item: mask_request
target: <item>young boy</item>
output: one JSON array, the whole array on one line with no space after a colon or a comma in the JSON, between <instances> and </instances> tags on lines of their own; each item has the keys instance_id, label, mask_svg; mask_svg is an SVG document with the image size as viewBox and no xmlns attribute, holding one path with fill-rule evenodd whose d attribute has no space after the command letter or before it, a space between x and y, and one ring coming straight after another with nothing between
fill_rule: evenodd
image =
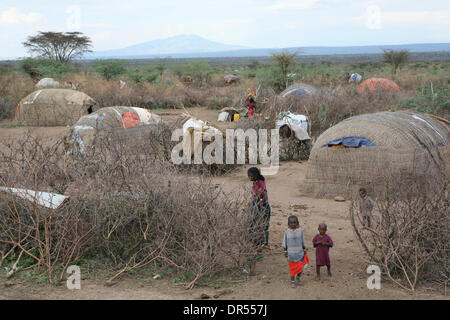
<instances>
[{"instance_id":1,"label":"young boy","mask_svg":"<svg viewBox=\"0 0 450 320\"><path fill-rule=\"evenodd\" d=\"M317 275L315 279L320 280L320 266L327 266L328 276L332 277L331 276L329 250L333 246L333 242L330 236L326 234L327 229L327 225L323 222L319 224L318 231L320 232L313 239L313 245L316 249L316 271Z\"/></svg>"},{"instance_id":2,"label":"young boy","mask_svg":"<svg viewBox=\"0 0 450 320\"><path fill-rule=\"evenodd\" d=\"M309 263L308 257L306 253L306 249L304 239L303 231L299 227L299 222L297 216L290 216L288 219L288 227L290 228L285 231L283 240L282 245L285 250L285 257L287 257L288 262L290 271L291 285L292 288L295 288L295 278L300 285L300 277L302 273L303 267Z\"/></svg>"},{"instance_id":3,"label":"young boy","mask_svg":"<svg viewBox=\"0 0 450 320\"><path fill-rule=\"evenodd\" d=\"M359 193L361 198L360 201L360 211L363 218L363 225L368 227L369 229L371 225L371 222L372 210L374 206L374 202L371 197L370 198L367 194L367 190L364 188L360 188Z\"/></svg>"}]
</instances>

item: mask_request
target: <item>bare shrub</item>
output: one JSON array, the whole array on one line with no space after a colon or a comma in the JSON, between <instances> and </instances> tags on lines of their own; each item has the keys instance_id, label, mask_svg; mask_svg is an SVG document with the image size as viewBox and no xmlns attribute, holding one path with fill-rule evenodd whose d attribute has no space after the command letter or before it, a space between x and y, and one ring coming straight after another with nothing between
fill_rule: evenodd
<instances>
[{"instance_id":1,"label":"bare shrub","mask_svg":"<svg viewBox=\"0 0 450 320\"><path fill-rule=\"evenodd\" d=\"M0 149L5 150L0 156L0 168L9 174L2 176L2 185L62 193L64 189L70 197L67 203L55 210L38 205L35 200L28 201L20 199L9 192L0 192L0 249L3 265L21 255L30 256L35 263L31 266L39 269L48 279L56 282L63 279L66 268L95 249L103 260L109 262L110 282L126 272L154 264L162 269L171 267L184 276L187 288L192 288L199 279L204 279L226 271L238 272L247 264L248 258L255 255L257 249L248 238L248 203L239 192L228 194L206 177L189 175L181 172L157 151L165 148L145 148L148 136L136 140L135 144L125 143L121 140L99 139L95 148L87 155L66 155L62 141L44 143L31 135L16 144L8 143Z\"/></svg>"},{"instance_id":2,"label":"bare shrub","mask_svg":"<svg viewBox=\"0 0 450 320\"><path fill-rule=\"evenodd\" d=\"M15 109L21 99L30 93L34 90L34 85L32 80L28 77L24 77L19 75L15 73L5 73L0 75L0 120L13 118Z\"/></svg>"},{"instance_id":3,"label":"bare shrub","mask_svg":"<svg viewBox=\"0 0 450 320\"><path fill-rule=\"evenodd\" d=\"M450 220L448 208L448 178L444 176L400 177L396 174L386 177L385 184L378 192L370 227L364 224L358 204L358 199L353 195L350 207L350 217L353 228L370 262L379 265L391 281L405 289L414 291L418 285L435 284L446 288L450 276L449 263Z\"/></svg>"}]
</instances>

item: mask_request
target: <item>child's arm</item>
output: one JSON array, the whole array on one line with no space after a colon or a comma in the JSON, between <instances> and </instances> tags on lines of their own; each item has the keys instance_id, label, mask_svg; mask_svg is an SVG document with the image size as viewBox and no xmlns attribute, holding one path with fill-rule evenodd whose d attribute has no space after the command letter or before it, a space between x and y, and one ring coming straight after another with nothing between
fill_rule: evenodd
<instances>
[{"instance_id":1,"label":"child's arm","mask_svg":"<svg viewBox=\"0 0 450 320\"><path fill-rule=\"evenodd\" d=\"M328 236L328 240L329 240L327 243L327 244L330 248L333 247L333 242L330 236Z\"/></svg>"},{"instance_id":2,"label":"child's arm","mask_svg":"<svg viewBox=\"0 0 450 320\"><path fill-rule=\"evenodd\" d=\"M304 238L304 234L302 231L302 238L301 236L302 242L302 246L305 253L306 251L306 250Z\"/></svg>"},{"instance_id":3,"label":"child's arm","mask_svg":"<svg viewBox=\"0 0 450 320\"><path fill-rule=\"evenodd\" d=\"M314 236L312 243L313 241L313 247L316 248L318 246L317 237L318 236Z\"/></svg>"}]
</instances>

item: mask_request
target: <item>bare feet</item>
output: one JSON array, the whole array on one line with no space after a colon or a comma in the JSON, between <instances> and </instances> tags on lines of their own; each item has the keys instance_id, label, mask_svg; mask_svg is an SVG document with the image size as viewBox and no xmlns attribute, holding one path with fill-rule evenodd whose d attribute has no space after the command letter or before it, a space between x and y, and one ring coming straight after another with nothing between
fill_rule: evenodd
<instances>
[{"instance_id":1,"label":"bare feet","mask_svg":"<svg viewBox=\"0 0 450 320\"><path fill-rule=\"evenodd\" d=\"M320 275L316 275L315 279L316 281L320 281L321 280Z\"/></svg>"},{"instance_id":2,"label":"bare feet","mask_svg":"<svg viewBox=\"0 0 450 320\"><path fill-rule=\"evenodd\" d=\"M296 286L295 281L291 281L291 288L295 288Z\"/></svg>"}]
</instances>

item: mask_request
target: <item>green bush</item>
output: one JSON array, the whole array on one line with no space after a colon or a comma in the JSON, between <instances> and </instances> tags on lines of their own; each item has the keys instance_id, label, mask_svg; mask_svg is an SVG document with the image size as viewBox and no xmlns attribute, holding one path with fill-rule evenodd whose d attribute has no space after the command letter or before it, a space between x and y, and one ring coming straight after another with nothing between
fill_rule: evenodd
<instances>
[{"instance_id":1,"label":"green bush","mask_svg":"<svg viewBox=\"0 0 450 320\"><path fill-rule=\"evenodd\" d=\"M169 72L175 75L180 78L183 76L188 75L189 75L190 69L188 65L186 64L174 64L169 67Z\"/></svg>"},{"instance_id":2,"label":"green bush","mask_svg":"<svg viewBox=\"0 0 450 320\"><path fill-rule=\"evenodd\" d=\"M189 70L189 72L192 77L194 82L198 83L200 86L205 83L208 83L211 77L214 72L214 70L206 61L200 60L194 60L196 61L192 61L188 64Z\"/></svg>"},{"instance_id":3,"label":"green bush","mask_svg":"<svg viewBox=\"0 0 450 320\"><path fill-rule=\"evenodd\" d=\"M285 89L286 83L284 80L283 76L275 65L265 65L264 67L258 68L255 72L255 77L262 87L269 87L274 88L275 92L279 93ZM293 80L288 77L288 85L291 85Z\"/></svg>"},{"instance_id":4,"label":"green bush","mask_svg":"<svg viewBox=\"0 0 450 320\"><path fill-rule=\"evenodd\" d=\"M60 78L65 74L74 71L74 66L56 61L51 59L41 58L28 58L20 61L20 66L23 71L32 77L36 77L43 78L45 77Z\"/></svg>"},{"instance_id":5,"label":"green bush","mask_svg":"<svg viewBox=\"0 0 450 320\"><path fill-rule=\"evenodd\" d=\"M446 116L448 118L449 113L450 109L450 85L437 85L432 87L430 84L426 86L419 87L415 89L418 93L418 96L400 101L395 107L401 109L411 109L420 112Z\"/></svg>"},{"instance_id":6,"label":"green bush","mask_svg":"<svg viewBox=\"0 0 450 320\"><path fill-rule=\"evenodd\" d=\"M9 73L13 71L13 67L5 64L0 64L0 75Z\"/></svg>"},{"instance_id":7,"label":"green bush","mask_svg":"<svg viewBox=\"0 0 450 320\"><path fill-rule=\"evenodd\" d=\"M110 80L125 73L126 72L126 68L124 66L125 62L121 60L99 60L94 63L94 65L95 71L101 75L104 79L109 80Z\"/></svg>"},{"instance_id":8,"label":"green bush","mask_svg":"<svg viewBox=\"0 0 450 320\"><path fill-rule=\"evenodd\" d=\"M150 83L154 82L158 77L159 75L158 71L154 71L150 68L151 69L147 68L148 69L140 69L128 70L127 75L132 80L137 83L149 82Z\"/></svg>"}]
</instances>

